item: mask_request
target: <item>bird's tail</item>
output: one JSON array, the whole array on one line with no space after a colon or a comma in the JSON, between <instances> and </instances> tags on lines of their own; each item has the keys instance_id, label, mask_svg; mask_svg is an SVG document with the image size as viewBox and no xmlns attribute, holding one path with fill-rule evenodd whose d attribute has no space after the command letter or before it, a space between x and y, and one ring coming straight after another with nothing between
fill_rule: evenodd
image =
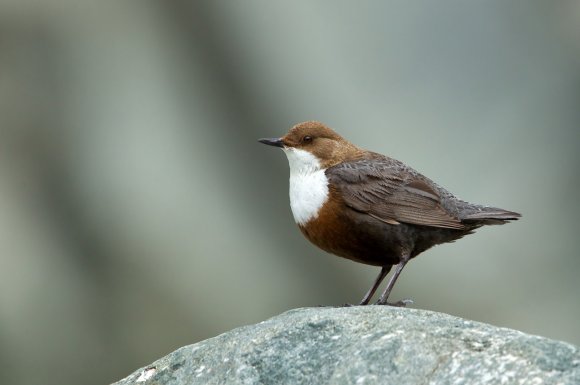
<instances>
[{"instance_id":1,"label":"bird's tail","mask_svg":"<svg viewBox=\"0 0 580 385\"><path fill-rule=\"evenodd\" d=\"M485 207L481 206L483 207L478 207L478 209L474 211L469 213L462 218L462 222L486 225L503 224L509 221L518 220L521 216L521 214L515 212L493 207Z\"/></svg>"}]
</instances>

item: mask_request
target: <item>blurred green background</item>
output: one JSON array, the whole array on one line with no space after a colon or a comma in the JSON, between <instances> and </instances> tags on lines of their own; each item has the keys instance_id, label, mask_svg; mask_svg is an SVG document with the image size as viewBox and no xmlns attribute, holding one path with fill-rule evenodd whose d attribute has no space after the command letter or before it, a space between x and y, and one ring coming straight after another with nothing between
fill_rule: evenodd
<instances>
[{"instance_id":1,"label":"blurred green background","mask_svg":"<svg viewBox=\"0 0 580 385\"><path fill-rule=\"evenodd\" d=\"M413 298L416 306L580 344L580 257L577 251L580 123L580 3L576 1L466 2L242 1L61 1L0 0L0 384L101 384L113 382L177 348L297 307L358 302L379 270L325 254L307 243L294 225L288 202L288 168L284 153L258 144L256 138L282 135L292 124L313 119L325 122L354 143L404 161L467 200L522 212L523 220L505 226L489 227L454 244L438 246L409 263L391 298Z\"/></svg>"}]
</instances>

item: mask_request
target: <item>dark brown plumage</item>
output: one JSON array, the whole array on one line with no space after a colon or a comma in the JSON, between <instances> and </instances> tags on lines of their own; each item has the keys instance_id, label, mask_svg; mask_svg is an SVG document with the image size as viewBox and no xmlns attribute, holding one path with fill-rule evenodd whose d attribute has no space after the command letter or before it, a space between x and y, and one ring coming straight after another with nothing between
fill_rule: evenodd
<instances>
[{"instance_id":1,"label":"dark brown plumage","mask_svg":"<svg viewBox=\"0 0 580 385\"><path fill-rule=\"evenodd\" d=\"M387 304L388 297L400 273L408 261L434 245L454 241L484 225L499 224L518 219L520 214L502 209L473 204L463 201L421 174L397 160L356 147L319 122L306 122L293 127L286 136L278 139L262 139L263 143L282 147L288 155L291 167L291 204L300 229L307 239L327 252L359 262L382 267L381 272L360 304L367 304L381 282L395 264L396 269L378 303ZM319 188L325 195L314 213L302 224L294 211L299 211L303 198L306 208L311 186L315 196ZM292 202L292 187L296 190L296 202ZM324 172L322 186L317 172ZM308 185L312 176L316 184ZM298 175L293 185L292 175ZM403 300L394 305L406 305Z\"/></svg>"}]
</instances>

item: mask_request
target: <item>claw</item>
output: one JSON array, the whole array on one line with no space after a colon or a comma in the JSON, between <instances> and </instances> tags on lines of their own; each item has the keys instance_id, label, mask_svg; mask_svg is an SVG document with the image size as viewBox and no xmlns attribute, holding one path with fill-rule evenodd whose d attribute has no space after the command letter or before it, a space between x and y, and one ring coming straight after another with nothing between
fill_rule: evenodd
<instances>
[{"instance_id":1,"label":"claw","mask_svg":"<svg viewBox=\"0 0 580 385\"><path fill-rule=\"evenodd\" d=\"M415 302L411 299L404 299L393 303L389 302L384 303L380 303L380 301L379 301L374 304L379 305L384 305L398 307L405 307L414 303Z\"/></svg>"}]
</instances>

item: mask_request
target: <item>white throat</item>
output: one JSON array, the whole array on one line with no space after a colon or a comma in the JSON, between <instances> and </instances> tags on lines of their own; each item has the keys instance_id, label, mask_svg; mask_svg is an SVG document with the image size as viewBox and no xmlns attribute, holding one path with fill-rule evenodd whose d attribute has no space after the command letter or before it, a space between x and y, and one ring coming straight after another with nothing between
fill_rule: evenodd
<instances>
[{"instance_id":1,"label":"white throat","mask_svg":"<svg viewBox=\"0 0 580 385\"><path fill-rule=\"evenodd\" d=\"M304 150L292 148L283 148L289 161L290 171L290 185L289 192L291 209L296 223L300 225L304 225L309 221L317 217L320 209L328 198L328 180L325 174L325 169L321 169L320 161L309 152Z\"/></svg>"}]
</instances>

